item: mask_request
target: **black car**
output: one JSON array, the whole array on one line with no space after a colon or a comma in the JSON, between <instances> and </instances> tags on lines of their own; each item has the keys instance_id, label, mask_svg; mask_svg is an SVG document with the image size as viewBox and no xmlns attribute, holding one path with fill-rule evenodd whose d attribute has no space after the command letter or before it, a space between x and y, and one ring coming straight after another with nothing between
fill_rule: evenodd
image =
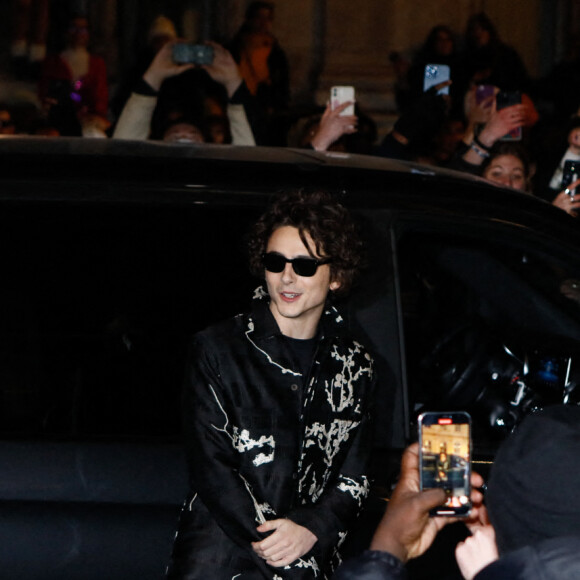
<instances>
[{"instance_id":1,"label":"black car","mask_svg":"<svg viewBox=\"0 0 580 580\"><path fill-rule=\"evenodd\" d=\"M81 139L8 138L0 141L0 251L2 270L0 289L0 440L1 567L10 578L162 578L188 477L180 444L180 390L186 343L193 332L245 309L259 281L249 275L245 257L245 237L249 227L277 191L298 187L329 189L354 213L366 241L368 267L350 297L339 305L351 329L374 353L381 381L376 399L375 499L389 494L401 450L416 437L416 416L424 410L467 410L473 418L475 469L484 470L504 436L532 409L556 402L580 403L580 234L578 221L543 201L459 173L377 158L300 150L176 145ZM371 530L358 534L361 547Z\"/></svg>"}]
</instances>

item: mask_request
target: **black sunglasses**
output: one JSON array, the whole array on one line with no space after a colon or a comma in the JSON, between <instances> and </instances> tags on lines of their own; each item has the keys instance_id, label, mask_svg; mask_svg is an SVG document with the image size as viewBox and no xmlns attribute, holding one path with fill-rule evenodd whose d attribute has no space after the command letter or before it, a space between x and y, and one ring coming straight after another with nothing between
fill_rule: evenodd
<instances>
[{"instance_id":1,"label":"black sunglasses","mask_svg":"<svg viewBox=\"0 0 580 580\"><path fill-rule=\"evenodd\" d=\"M282 255L274 252L269 252L262 256L264 268L268 271L274 273L280 273L285 269L286 263L290 263L295 273L300 276L305 277L310 277L314 276L319 265L331 263L332 259L317 259L304 257L300 257L289 259Z\"/></svg>"}]
</instances>

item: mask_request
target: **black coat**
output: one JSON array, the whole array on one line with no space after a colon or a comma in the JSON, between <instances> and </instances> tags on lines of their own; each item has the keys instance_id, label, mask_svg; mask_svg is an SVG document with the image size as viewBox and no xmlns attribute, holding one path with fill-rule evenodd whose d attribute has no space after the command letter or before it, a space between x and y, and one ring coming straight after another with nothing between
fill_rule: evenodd
<instances>
[{"instance_id":1,"label":"black coat","mask_svg":"<svg viewBox=\"0 0 580 580\"><path fill-rule=\"evenodd\" d=\"M190 468L191 493L182 514L169 577L193 579L300 578L322 578L331 573L338 549L368 492L369 484L365 475L371 448L369 410L373 386L373 362L362 346L347 335L342 327L340 315L334 308L328 308L322 317L316 354L308 377L301 376L299 365L275 321L263 292L257 292L253 311L248 315L241 315L199 333L194 339L185 385L185 430ZM319 538L313 550L286 569L270 567L252 551L251 542L264 539L255 529L261 522L285 516L312 531Z\"/></svg>"},{"instance_id":2,"label":"black coat","mask_svg":"<svg viewBox=\"0 0 580 580\"><path fill-rule=\"evenodd\" d=\"M487 566L475 576L474 580L567 580L580 579L580 536L564 536L544 540L533 545L523 547L505 554L498 560Z\"/></svg>"}]
</instances>

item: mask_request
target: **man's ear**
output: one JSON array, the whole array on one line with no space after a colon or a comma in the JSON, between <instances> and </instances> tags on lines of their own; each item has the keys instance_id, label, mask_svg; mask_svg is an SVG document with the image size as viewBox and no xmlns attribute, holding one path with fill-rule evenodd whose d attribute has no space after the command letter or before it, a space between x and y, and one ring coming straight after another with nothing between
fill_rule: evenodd
<instances>
[{"instance_id":1,"label":"man's ear","mask_svg":"<svg viewBox=\"0 0 580 580\"><path fill-rule=\"evenodd\" d=\"M332 291L334 291L338 289L341 285L340 281L336 280L333 280L330 284L329 289Z\"/></svg>"}]
</instances>

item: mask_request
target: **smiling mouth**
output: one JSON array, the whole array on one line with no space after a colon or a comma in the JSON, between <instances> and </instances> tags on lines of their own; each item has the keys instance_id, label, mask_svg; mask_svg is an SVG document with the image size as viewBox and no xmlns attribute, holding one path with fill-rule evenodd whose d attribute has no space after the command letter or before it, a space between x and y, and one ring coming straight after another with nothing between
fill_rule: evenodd
<instances>
[{"instance_id":1,"label":"smiling mouth","mask_svg":"<svg viewBox=\"0 0 580 580\"><path fill-rule=\"evenodd\" d=\"M299 293L281 292L280 294L283 299L288 301L292 301L298 298L300 295Z\"/></svg>"}]
</instances>

